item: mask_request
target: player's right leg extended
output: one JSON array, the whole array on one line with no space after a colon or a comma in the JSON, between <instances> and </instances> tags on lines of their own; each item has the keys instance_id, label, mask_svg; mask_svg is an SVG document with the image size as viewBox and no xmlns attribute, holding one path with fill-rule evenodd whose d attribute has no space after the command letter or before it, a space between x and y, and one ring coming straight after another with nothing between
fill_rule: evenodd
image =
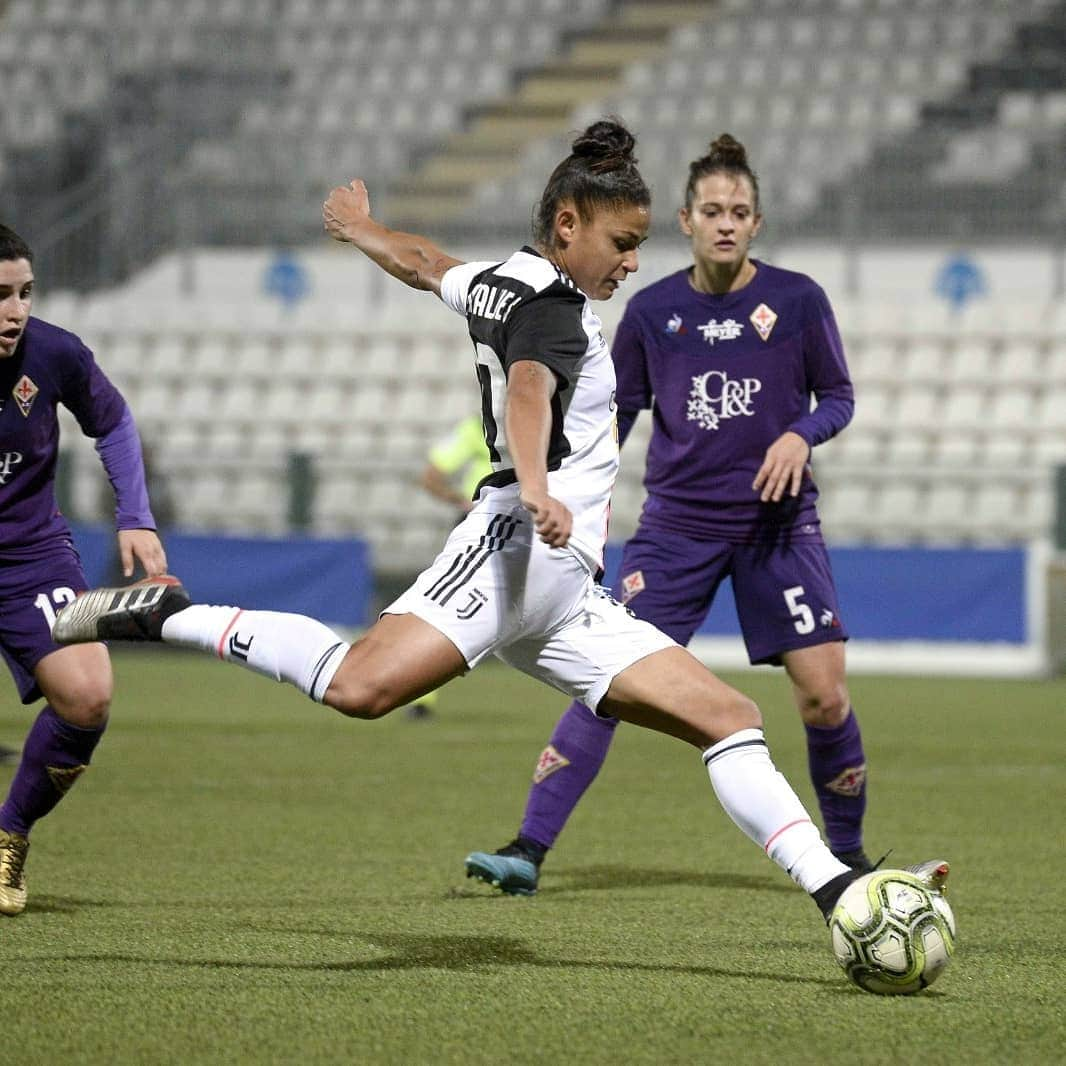
<instances>
[{"instance_id":1,"label":"player's right leg extended","mask_svg":"<svg viewBox=\"0 0 1066 1066\"><path fill-rule=\"evenodd\" d=\"M377 718L466 671L467 663L455 645L429 624L410 614L384 615L361 640L351 645L328 626L304 615L190 603L188 595L175 577L145 580L124 588L94 589L60 611L52 631L55 641L65 644L102 640L155 641L199 650L276 680L292 684L311 698L352 717Z\"/></svg>"}]
</instances>

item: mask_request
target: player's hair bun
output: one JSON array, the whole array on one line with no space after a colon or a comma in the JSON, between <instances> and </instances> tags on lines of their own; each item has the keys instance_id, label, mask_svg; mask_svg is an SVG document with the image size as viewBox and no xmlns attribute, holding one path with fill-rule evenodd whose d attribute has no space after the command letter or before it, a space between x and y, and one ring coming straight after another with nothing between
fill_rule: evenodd
<instances>
[{"instance_id":1,"label":"player's hair bun","mask_svg":"<svg viewBox=\"0 0 1066 1066\"><path fill-rule=\"evenodd\" d=\"M598 121L591 125L572 142L572 154L588 161L589 169L595 173L617 169L627 164L635 164L637 161L633 153L637 141L630 131L619 122L607 119Z\"/></svg>"},{"instance_id":2,"label":"player's hair bun","mask_svg":"<svg viewBox=\"0 0 1066 1066\"><path fill-rule=\"evenodd\" d=\"M533 229L535 241L547 249L556 245L556 214L561 204L573 204L584 221L602 208L618 209L625 206L647 207L651 201L650 193L638 170L633 152L636 142L634 135L614 115L592 123L572 141L571 153L555 167L534 210Z\"/></svg>"},{"instance_id":3,"label":"player's hair bun","mask_svg":"<svg viewBox=\"0 0 1066 1066\"><path fill-rule=\"evenodd\" d=\"M723 133L710 144L707 159L715 165L745 169L749 167L746 148L729 133Z\"/></svg>"},{"instance_id":4,"label":"player's hair bun","mask_svg":"<svg viewBox=\"0 0 1066 1066\"><path fill-rule=\"evenodd\" d=\"M758 178L748 161L746 148L729 133L723 133L710 144L706 155L690 163L688 180L686 185L684 201L686 207L692 208L698 182L703 178L718 172L746 177L750 182L754 198L754 208L758 213L760 199Z\"/></svg>"}]
</instances>

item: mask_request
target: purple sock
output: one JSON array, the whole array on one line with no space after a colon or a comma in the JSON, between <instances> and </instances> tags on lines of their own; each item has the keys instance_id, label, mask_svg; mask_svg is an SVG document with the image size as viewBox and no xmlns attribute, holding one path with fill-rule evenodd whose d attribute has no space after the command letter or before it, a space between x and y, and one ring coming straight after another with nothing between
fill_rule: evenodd
<instances>
[{"instance_id":1,"label":"purple sock","mask_svg":"<svg viewBox=\"0 0 1066 1066\"><path fill-rule=\"evenodd\" d=\"M821 811L829 847L834 852L848 852L862 847L862 822L866 804L866 765L860 730L855 713L851 710L844 722L836 727L824 728L806 725L809 770Z\"/></svg>"},{"instance_id":2,"label":"purple sock","mask_svg":"<svg viewBox=\"0 0 1066 1066\"><path fill-rule=\"evenodd\" d=\"M83 729L66 722L47 704L35 721L24 744L21 761L4 804L0 809L0 828L27 837L34 823L50 812L88 766L93 752L106 726L98 729Z\"/></svg>"},{"instance_id":3,"label":"purple sock","mask_svg":"<svg viewBox=\"0 0 1066 1066\"><path fill-rule=\"evenodd\" d=\"M528 798L520 834L550 849L572 811L598 772L606 756L618 720L598 718L584 704L574 701L556 725L548 745L538 760Z\"/></svg>"}]
</instances>

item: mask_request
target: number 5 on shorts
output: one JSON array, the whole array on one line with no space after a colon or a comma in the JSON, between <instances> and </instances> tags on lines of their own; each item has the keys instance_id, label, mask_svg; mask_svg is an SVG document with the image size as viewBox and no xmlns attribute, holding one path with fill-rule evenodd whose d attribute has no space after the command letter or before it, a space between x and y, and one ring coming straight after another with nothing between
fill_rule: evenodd
<instances>
[{"instance_id":1,"label":"number 5 on shorts","mask_svg":"<svg viewBox=\"0 0 1066 1066\"><path fill-rule=\"evenodd\" d=\"M795 618L794 627L797 633L804 635L811 633L815 627L814 617L810 607L800 601L800 597L804 595L804 586L795 586L784 590L783 594L790 613Z\"/></svg>"}]
</instances>

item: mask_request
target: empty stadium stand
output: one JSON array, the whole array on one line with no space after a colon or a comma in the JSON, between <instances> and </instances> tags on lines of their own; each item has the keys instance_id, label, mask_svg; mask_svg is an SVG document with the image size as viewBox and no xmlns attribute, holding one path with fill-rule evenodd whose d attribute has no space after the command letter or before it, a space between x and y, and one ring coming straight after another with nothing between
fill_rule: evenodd
<instances>
[{"instance_id":1,"label":"empty stadium stand","mask_svg":"<svg viewBox=\"0 0 1066 1066\"><path fill-rule=\"evenodd\" d=\"M235 532L287 530L287 461L291 451L309 455L316 476L313 529L326 534L355 533L369 538L382 569L402 570L426 558L443 541L453 519L450 510L423 493L416 484L429 443L476 405L478 397L460 331L278 333L270 328L223 335L114 326L83 330L134 408L158 470L171 486L183 525ZM1048 537L1052 508L1052 468L1066 462L1066 317L1022 335L1009 327L971 337L923 326L919 316L893 333L844 329L858 397L855 420L842 436L816 450L814 462L825 529L837 542L900 543L1011 543ZM642 455L651 424L645 414L627 444L613 509L613 536L622 538L633 528L642 500ZM89 482L101 476L89 443L70 431L76 466ZM95 514L98 486L82 489L81 506Z\"/></svg>"},{"instance_id":2,"label":"empty stadium stand","mask_svg":"<svg viewBox=\"0 0 1066 1066\"><path fill-rule=\"evenodd\" d=\"M459 233L491 257L523 239L546 172L567 149L569 133L606 111L620 114L639 134L642 166L655 194L656 244L668 251L639 277L642 284L684 253L672 225L688 162L726 128L747 144L760 175L770 243L813 237L850 247L864 241L935 240L943 249L980 240L1038 244L1066 265L1066 0L292 0L6 0L0 15L0 204L39 251L42 314L83 333L128 396L187 525L229 531L286 531L291 453L308 456L314 473L313 530L368 536L383 569L414 568L441 542L453 516L415 485L429 441L478 402L458 322L407 310L401 287L338 257L337 282L289 308L246 286L187 301L199 249L232 246L236 273L262 270L272 249L320 242L319 203L329 187L359 173L393 223L408 219L443 237ZM1004 544L1048 536L1053 468L1066 462L1066 315L1059 295L979 301L950 316L942 304L861 290L834 297L858 391L855 423L814 456L826 529L838 541ZM639 511L646 416L627 447L614 510L614 536L625 536ZM99 472L89 444L70 432L76 508L86 517L99 511ZM621 307L603 309L609 331Z\"/></svg>"}]
</instances>

